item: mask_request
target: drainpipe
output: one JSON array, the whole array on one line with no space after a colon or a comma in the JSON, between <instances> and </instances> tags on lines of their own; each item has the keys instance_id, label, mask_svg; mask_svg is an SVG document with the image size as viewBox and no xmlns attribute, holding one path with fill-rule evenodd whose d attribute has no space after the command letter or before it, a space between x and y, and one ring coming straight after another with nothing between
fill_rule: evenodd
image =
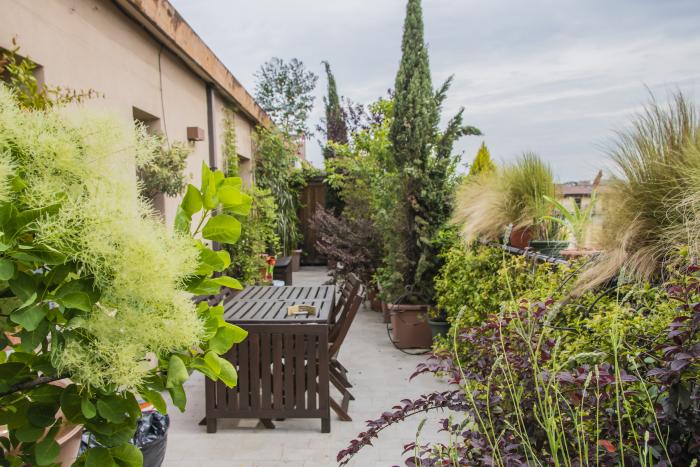
<instances>
[{"instance_id":1,"label":"drainpipe","mask_svg":"<svg viewBox=\"0 0 700 467\"><path fill-rule=\"evenodd\" d=\"M213 171L216 167L216 157L215 136L215 132L213 112L213 98L214 88L211 83L207 83L206 88L207 119L209 151L209 165Z\"/></svg>"},{"instance_id":2,"label":"drainpipe","mask_svg":"<svg viewBox=\"0 0 700 467\"><path fill-rule=\"evenodd\" d=\"M216 156L215 133L213 110L213 98L214 88L211 83L207 83L206 88L207 121L207 122L209 153L209 165L212 170L216 170ZM217 242L212 242L212 249L216 251L220 250L222 246ZM220 275L218 272L215 277Z\"/></svg>"}]
</instances>

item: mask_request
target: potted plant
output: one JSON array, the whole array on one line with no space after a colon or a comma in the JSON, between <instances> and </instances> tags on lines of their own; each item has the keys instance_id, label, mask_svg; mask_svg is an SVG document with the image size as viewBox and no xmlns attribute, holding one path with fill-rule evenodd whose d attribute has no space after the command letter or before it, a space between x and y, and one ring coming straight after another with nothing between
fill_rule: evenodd
<instances>
[{"instance_id":1,"label":"potted plant","mask_svg":"<svg viewBox=\"0 0 700 467\"><path fill-rule=\"evenodd\" d=\"M428 322L431 328L432 338L434 339L440 336L447 336L450 326L450 324L447 320L447 316L446 312L437 307L431 307L428 313Z\"/></svg>"},{"instance_id":2,"label":"potted plant","mask_svg":"<svg viewBox=\"0 0 700 467\"><path fill-rule=\"evenodd\" d=\"M468 243L480 238L496 241L506 232L505 239L511 246L523 249L528 247L533 238L543 238L542 219L551 212L551 206L544 200L545 196L555 197L555 186L551 169L535 153L525 153L513 163L500 167L493 171L484 172L465 178L458 191L453 221L460 226L463 239Z\"/></svg>"},{"instance_id":3,"label":"potted plant","mask_svg":"<svg viewBox=\"0 0 700 467\"><path fill-rule=\"evenodd\" d=\"M229 244L237 240L242 224L233 216L217 213L223 208L245 216L249 204L246 195L240 192L241 180L203 166L200 187L189 186L175 217L175 229L164 226L139 196L135 170L123 170L147 160L156 145L144 131L102 118L69 119L57 110L20 109L10 90L0 85L0 197L0 331L0 348L11 348L0 354L0 425L5 425L9 436L2 439L1 456L11 465L54 465L71 443L62 443L62 433L73 434L76 425L84 425L104 448L87 449L77 461L89 465L141 465L142 453L129 443L141 414L137 398L144 398L162 412L168 411L162 393L168 393L174 405L184 411L186 399L183 385L193 370L232 387L237 382L236 370L222 355L247 336L245 331L222 320L223 307L194 303L191 296L216 294L222 286L240 288L239 282L229 276L212 277L227 268L231 260L226 252L211 250L202 240ZM65 386L49 384L61 380L68 382Z\"/></svg>"},{"instance_id":4,"label":"potted plant","mask_svg":"<svg viewBox=\"0 0 700 467\"><path fill-rule=\"evenodd\" d=\"M570 242L567 238L567 233L565 229L562 229L560 223L544 220L538 226L537 231L541 233L541 237L530 240L529 248L545 256L552 257L561 257L561 251L569 246Z\"/></svg>"},{"instance_id":5,"label":"potted plant","mask_svg":"<svg viewBox=\"0 0 700 467\"><path fill-rule=\"evenodd\" d=\"M558 215L550 216L546 216L544 220L563 226L566 230L569 237L568 250L574 253L583 251L586 247L586 243L588 231L597 201L597 188L602 177L602 173L600 171L593 184L591 194L586 206L582 208L579 203L573 201L571 209L567 208L563 203L553 198L545 196L545 200L555 209Z\"/></svg>"},{"instance_id":6,"label":"potted plant","mask_svg":"<svg viewBox=\"0 0 700 467\"><path fill-rule=\"evenodd\" d=\"M394 87L393 117L389 130L390 156L386 162L388 168L398 174L395 202L391 209L391 233L393 237L385 247L386 251L383 268L385 280L382 287L391 297L390 311L394 335L400 347L430 347L432 340L427 314L430 305L434 304L434 280L442 264L436 239L437 233L450 219L456 182L456 166L460 157L452 152L454 141L465 135L481 134L476 128L464 125L462 110L450 120L444 131L439 128L441 109L450 85L449 79L436 92L432 86L428 52L424 39L421 4L419 0L408 0L402 46L402 56Z\"/></svg>"}]
</instances>

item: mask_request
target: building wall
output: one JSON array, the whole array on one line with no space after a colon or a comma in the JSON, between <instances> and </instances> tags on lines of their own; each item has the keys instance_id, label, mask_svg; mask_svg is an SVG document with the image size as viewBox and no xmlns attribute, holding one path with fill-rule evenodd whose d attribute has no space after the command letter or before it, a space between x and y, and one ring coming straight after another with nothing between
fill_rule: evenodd
<instances>
[{"instance_id":1,"label":"building wall","mask_svg":"<svg viewBox=\"0 0 700 467\"><path fill-rule=\"evenodd\" d=\"M195 185L199 182L202 162L209 164L209 147L207 125L206 83L187 67L182 60L160 45L147 31L121 11L110 0L5 0L0 17L0 47L11 48L13 36L21 48L20 54L29 57L42 67L44 83L78 89L93 89L104 96L86 101L83 106L109 112L120 118L133 120L134 107L158 118L157 127L166 134L170 142L187 140L186 127L193 126L204 128L206 140L192 143L192 153L187 162L187 175ZM222 168L222 107L232 104L216 93L214 100L216 166ZM250 140L254 125L244 118L237 115L236 126L241 156L250 159L252 155ZM166 223L172 223L179 200L167 197L161 205ZM250 174L242 173L243 178L250 179Z\"/></svg>"}]
</instances>

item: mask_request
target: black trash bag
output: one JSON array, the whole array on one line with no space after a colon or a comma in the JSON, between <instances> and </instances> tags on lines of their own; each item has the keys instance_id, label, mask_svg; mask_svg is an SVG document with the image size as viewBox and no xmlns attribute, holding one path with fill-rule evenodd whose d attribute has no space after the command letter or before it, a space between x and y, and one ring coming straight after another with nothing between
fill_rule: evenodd
<instances>
[{"instance_id":1,"label":"black trash bag","mask_svg":"<svg viewBox=\"0 0 700 467\"><path fill-rule=\"evenodd\" d=\"M137 430L132 441L142 451L144 460L143 467L160 467L163 462L165 455L167 443L167 433L169 426L169 417L156 411L144 413L138 424Z\"/></svg>"},{"instance_id":2,"label":"black trash bag","mask_svg":"<svg viewBox=\"0 0 700 467\"><path fill-rule=\"evenodd\" d=\"M164 460L167 443L167 433L169 426L169 417L156 411L144 412L139 420L137 428L134 436L130 442L138 447L143 452L143 467L160 467ZM88 448L97 447L102 447L94 438L91 433L85 431L82 438L80 454Z\"/></svg>"}]
</instances>

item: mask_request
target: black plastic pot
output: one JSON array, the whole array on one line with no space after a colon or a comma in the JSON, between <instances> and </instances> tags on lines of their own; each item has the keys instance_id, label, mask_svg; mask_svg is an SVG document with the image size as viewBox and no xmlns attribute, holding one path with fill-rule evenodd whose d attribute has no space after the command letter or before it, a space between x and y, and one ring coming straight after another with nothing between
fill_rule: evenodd
<instances>
[{"instance_id":1,"label":"black plastic pot","mask_svg":"<svg viewBox=\"0 0 700 467\"><path fill-rule=\"evenodd\" d=\"M446 321L434 321L429 319L428 323L430 326L432 334L432 338L434 339L439 336L446 337L450 327L450 324Z\"/></svg>"},{"instance_id":2,"label":"black plastic pot","mask_svg":"<svg viewBox=\"0 0 700 467\"><path fill-rule=\"evenodd\" d=\"M538 252L545 256L554 257L561 257L560 252L569 246L569 241L545 240L531 240L529 245L533 250Z\"/></svg>"}]
</instances>

